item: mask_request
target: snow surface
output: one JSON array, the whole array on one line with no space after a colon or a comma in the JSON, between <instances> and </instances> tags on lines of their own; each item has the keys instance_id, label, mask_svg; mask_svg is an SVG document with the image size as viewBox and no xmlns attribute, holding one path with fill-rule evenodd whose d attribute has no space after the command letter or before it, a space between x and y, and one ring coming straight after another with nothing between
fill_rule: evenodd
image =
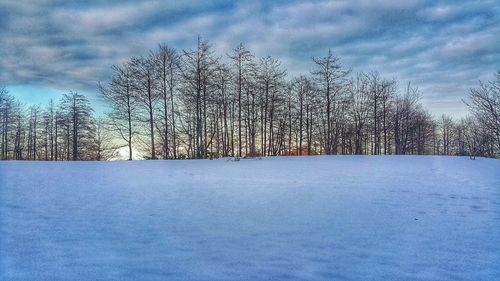
<instances>
[{"instance_id":1,"label":"snow surface","mask_svg":"<svg viewBox=\"0 0 500 281\"><path fill-rule=\"evenodd\" d=\"M321 156L316 157L288 157L233 161L217 160L90 162L0 162L0 279L9 281L106 280L500 280L500 160L478 158L474 161L458 157L425 157Z\"/></svg>"}]
</instances>

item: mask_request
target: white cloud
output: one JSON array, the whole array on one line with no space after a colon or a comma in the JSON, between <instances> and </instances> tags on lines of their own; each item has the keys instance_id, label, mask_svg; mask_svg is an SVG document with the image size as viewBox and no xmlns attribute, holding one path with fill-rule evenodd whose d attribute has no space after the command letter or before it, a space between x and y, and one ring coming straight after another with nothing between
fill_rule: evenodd
<instances>
[{"instance_id":1,"label":"white cloud","mask_svg":"<svg viewBox=\"0 0 500 281\"><path fill-rule=\"evenodd\" d=\"M429 103L448 104L450 98L460 99L479 78L489 77L500 65L499 7L492 1L470 2L442 2L438 4L422 1L357 0L353 1L306 1L277 4L273 2L243 1L233 5L229 2L161 1L98 2L80 6L46 0L30 5L30 1L18 0L0 4L2 10L8 11L7 29L0 31L2 46L0 82L16 85L34 81L48 87L95 91L95 81L107 80L112 65L121 63L132 55L143 55L162 42L180 49L194 47L197 34L211 41L217 54L223 57L242 41L258 56L278 56L291 74L308 73L312 66L310 57L324 55L329 48L342 57L341 61L355 71L378 70L383 75L400 79L403 85L412 80L421 87Z\"/></svg>"}]
</instances>

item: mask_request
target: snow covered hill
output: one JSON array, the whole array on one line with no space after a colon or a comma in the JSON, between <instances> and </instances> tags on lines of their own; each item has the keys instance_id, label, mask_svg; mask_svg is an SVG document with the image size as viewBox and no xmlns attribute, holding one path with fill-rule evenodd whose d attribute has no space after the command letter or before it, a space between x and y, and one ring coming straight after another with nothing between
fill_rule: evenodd
<instances>
[{"instance_id":1,"label":"snow covered hill","mask_svg":"<svg viewBox=\"0 0 500 281\"><path fill-rule=\"evenodd\" d=\"M480 158L474 161L460 157L356 156L285 157L238 161L212 160L103 162L0 162L0 280L52 281L57 280L499 280L500 272L500 161Z\"/></svg>"}]
</instances>

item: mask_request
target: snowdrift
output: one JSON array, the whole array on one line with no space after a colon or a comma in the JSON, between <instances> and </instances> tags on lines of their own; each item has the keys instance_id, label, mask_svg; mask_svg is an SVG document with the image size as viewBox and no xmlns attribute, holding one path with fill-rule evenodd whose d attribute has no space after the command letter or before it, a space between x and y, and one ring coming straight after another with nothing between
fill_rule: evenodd
<instances>
[{"instance_id":1,"label":"snowdrift","mask_svg":"<svg viewBox=\"0 0 500 281\"><path fill-rule=\"evenodd\" d=\"M238 161L216 160L91 162L0 162L0 280L299 280L498 280L500 273L500 161L481 158L471 161L466 157L352 156L285 157Z\"/></svg>"}]
</instances>

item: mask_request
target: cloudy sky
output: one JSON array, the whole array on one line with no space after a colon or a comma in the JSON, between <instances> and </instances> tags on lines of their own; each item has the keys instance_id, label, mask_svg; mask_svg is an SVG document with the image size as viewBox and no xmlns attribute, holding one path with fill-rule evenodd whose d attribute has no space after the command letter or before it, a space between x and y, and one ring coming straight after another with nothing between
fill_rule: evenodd
<instances>
[{"instance_id":1,"label":"cloudy sky","mask_svg":"<svg viewBox=\"0 0 500 281\"><path fill-rule=\"evenodd\" d=\"M94 0L81 1L49 0L0 0L0 84L6 85L10 92L26 103L45 103L51 98L58 99L60 94L72 90L87 94L97 108L102 107L97 98L96 86L98 81L104 82L109 78L111 66L122 62L131 56L142 55L162 42L179 49L194 47L198 34L211 42L219 55L223 56L241 41L258 56L278 56L292 75L309 72L312 68L311 57L324 55L330 49L341 58L343 63L355 72L376 70L388 78L397 78L401 88L410 81L422 90L425 104L434 115L445 113L458 117L465 115L465 108L461 102L470 87L476 86L479 80L490 81L495 71L500 68L500 4L497 0L474 1L364 0L342 1L158 1L116 1Z\"/></svg>"}]
</instances>

